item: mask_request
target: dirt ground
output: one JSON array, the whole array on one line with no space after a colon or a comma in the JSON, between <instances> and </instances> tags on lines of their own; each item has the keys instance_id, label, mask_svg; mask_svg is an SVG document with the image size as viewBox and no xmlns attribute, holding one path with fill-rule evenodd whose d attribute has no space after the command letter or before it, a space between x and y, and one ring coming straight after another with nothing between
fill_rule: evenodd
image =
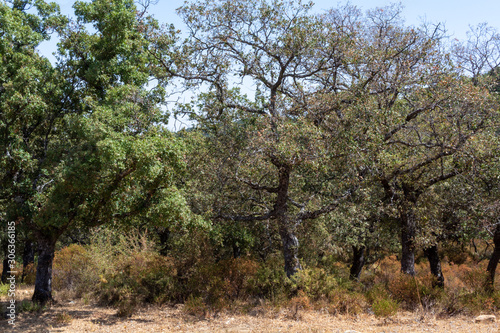
<instances>
[{"instance_id":1,"label":"dirt ground","mask_svg":"<svg viewBox=\"0 0 500 333\"><path fill-rule=\"evenodd\" d=\"M473 317L461 316L446 318L438 318L428 313L400 313L390 320L381 319L369 314L354 316L334 316L316 311L300 311L297 316L291 316L290 311L286 309L272 313L264 313L252 312L248 315L220 314L201 318L189 315L182 311L182 306L172 307L152 307L143 308L130 318L119 318L116 314L116 309L99 307L92 304L86 304L81 300L67 300L51 306L47 311L40 313L25 312L18 315L15 327L10 326L5 318L0 318L0 332L30 332L34 333L53 332L131 332L135 333L146 332L325 332L337 333L374 332L380 333L433 332L471 333L480 332L500 332L498 322L474 323ZM28 299L32 290L18 290L18 300ZM1 309L5 307L7 299L0 299Z\"/></svg>"}]
</instances>

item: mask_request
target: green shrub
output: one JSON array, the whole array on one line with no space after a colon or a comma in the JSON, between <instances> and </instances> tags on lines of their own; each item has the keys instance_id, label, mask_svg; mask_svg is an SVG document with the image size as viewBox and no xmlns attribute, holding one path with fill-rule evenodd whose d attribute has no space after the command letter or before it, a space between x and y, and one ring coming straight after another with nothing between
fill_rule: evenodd
<instances>
[{"instance_id":1,"label":"green shrub","mask_svg":"<svg viewBox=\"0 0 500 333\"><path fill-rule=\"evenodd\" d=\"M28 312L41 312L47 309L48 305L48 304L43 306L38 303L26 300L16 303L16 305L17 313Z\"/></svg>"},{"instance_id":2,"label":"green shrub","mask_svg":"<svg viewBox=\"0 0 500 333\"><path fill-rule=\"evenodd\" d=\"M7 283L5 284L0 283L0 296L4 297L7 296L10 289L10 284Z\"/></svg>"},{"instance_id":3,"label":"green shrub","mask_svg":"<svg viewBox=\"0 0 500 333\"><path fill-rule=\"evenodd\" d=\"M327 298L338 286L337 280L333 276L328 274L324 269L320 268L307 268L309 269L304 269L296 273L294 279L297 289L304 291L306 295L314 301Z\"/></svg>"},{"instance_id":4,"label":"green shrub","mask_svg":"<svg viewBox=\"0 0 500 333\"><path fill-rule=\"evenodd\" d=\"M379 317L383 317L386 318L395 315L399 307L398 303L395 301L391 299L385 298L381 298L375 300L372 305L373 313L374 311L375 316Z\"/></svg>"},{"instance_id":5,"label":"green shrub","mask_svg":"<svg viewBox=\"0 0 500 333\"><path fill-rule=\"evenodd\" d=\"M114 304L126 309L123 312L126 317L131 313L128 309L133 309L138 302L163 303L175 297L176 290L174 277L176 273L173 263L170 259L153 252L141 252L126 256L118 255L116 259L118 263L113 271L109 271L101 276L98 294L101 303L108 304Z\"/></svg>"},{"instance_id":6,"label":"green shrub","mask_svg":"<svg viewBox=\"0 0 500 333\"><path fill-rule=\"evenodd\" d=\"M254 276L249 279L248 292L253 295L258 297L267 298L273 301L280 301L286 299L291 295L293 290L296 290L291 280L286 275L283 268L284 264L280 254L272 255L262 264L258 268Z\"/></svg>"}]
</instances>

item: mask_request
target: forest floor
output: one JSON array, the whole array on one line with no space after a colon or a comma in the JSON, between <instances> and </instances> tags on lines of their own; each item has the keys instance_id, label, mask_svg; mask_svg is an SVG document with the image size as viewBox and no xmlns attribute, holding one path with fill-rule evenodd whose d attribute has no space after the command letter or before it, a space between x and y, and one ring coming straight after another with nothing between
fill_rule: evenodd
<instances>
[{"instance_id":1,"label":"forest floor","mask_svg":"<svg viewBox=\"0 0 500 333\"><path fill-rule=\"evenodd\" d=\"M181 305L174 307L149 306L138 310L135 314L128 318L121 318L116 315L117 309L101 307L91 303L85 304L84 300L61 300L42 313L34 312L24 312L17 315L15 328L9 325L6 319L0 318L0 332L21 332L31 333L54 332L131 332L135 333L146 332L327 332L335 333L374 332L382 333L402 332L450 332L454 333L465 332L500 332L499 322L474 323L474 317L466 316L456 316L444 318L437 318L433 314L420 311L414 312L400 312L392 319L381 319L369 314L364 314L355 316L343 315L334 316L316 311L300 311L294 316L286 309L264 313L255 311L247 315L224 313L199 317L186 314ZM22 289L17 291L17 300L29 299L33 290ZM1 309L5 309L8 300L4 297L0 302Z\"/></svg>"}]
</instances>

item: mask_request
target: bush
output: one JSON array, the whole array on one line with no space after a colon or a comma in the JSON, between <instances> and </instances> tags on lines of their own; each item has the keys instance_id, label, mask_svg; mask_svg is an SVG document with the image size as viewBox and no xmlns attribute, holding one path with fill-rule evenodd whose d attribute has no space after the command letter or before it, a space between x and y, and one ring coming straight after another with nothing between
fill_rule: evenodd
<instances>
[{"instance_id":1,"label":"bush","mask_svg":"<svg viewBox=\"0 0 500 333\"><path fill-rule=\"evenodd\" d=\"M202 298L200 297L195 297L192 295L190 295L185 302L183 310L185 313L199 317L201 317L206 316L206 315L209 311L209 310L208 306L204 303Z\"/></svg>"},{"instance_id":2,"label":"bush","mask_svg":"<svg viewBox=\"0 0 500 333\"><path fill-rule=\"evenodd\" d=\"M363 312L367 306L366 297L362 294L356 292L352 292L345 289L339 289L334 290L330 292L328 299L330 304L328 309L330 314L345 314L356 315Z\"/></svg>"},{"instance_id":3,"label":"bush","mask_svg":"<svg viewBox=\"0 0 500 333\"><path fill-rule=\"evenodd\" d=\"M430 308L442 292L438 289L432 287L432 277L429 275L425 277L418 277L410 276L405 274L399 273L395 278L388 283L387 288L394 300L404 305L405 308L409 310L414 310L416 307L421 306L425 308Z\"/></svg>"},{"instance_id":4,"label":"bush","mask_svg":"<svg viewBox=\"0 0 500 333\"><path fill-rule=\"evenodd\" d=\"M275 254L268 257L267 261L260 265L254 276L249 279L248 291L251 295L264 298L267 298L278 302L287 299L292 293L296 289L290 279L286 275L283 268L284 264L280 254Z\"/></svg>"},{"instance_id":5,"label":"bush","mask_svg":"<svg viewBox=\"0 0 500 333\"><path fill-rule=\"evenodd\" d=\"M53 289L60 290L64 289L71 290L78 288L85 288L85 285L91 281L85 279L88 275L86 271L91 264L91 259L89 254L84 247L76 244L73 244L60 250L55 253L53 264Z\"/></svg>"},{"instance_id":6,"label":"bush","mask_svg":"<svg viewBox=\"0 0 500 333\"><path fill-rule=\"evenodd\" d=\"M397 311L399 306L397 302L391 299L385 298L380 298L382 299L377 299L373 302L372 307L374 314L378 317L382 317L386 318L395 315Z\"/></svg>"},{"instance_id":7,"label":"bush","mask_svg":"<svg viewBox=\"0 0 500 333\"><path fill-rule=\"evenodd\" d=\"M172 260L161 256L157 253L144 251L145 252L134 253L127 256L119 255L116 258L116 263L114 268L101 276L98 293L100 302L104 304L118 305L121 316L127 316L131 314L136 305L140 302L159 303L163 303L175 297L176 292L174 277L176 273Z\"/></svg>"},{"instance_id":8,"label":"bush","mask_svg":"<svg viewBox=\"0 0 500 333\"><path fill-rule=\"evenodd\" d=\"M331 275L327 274L325 270L321 268L311 268L309 269L304 269L296 273L294 277L297 289L304 291L305 294L314 301L319 301L317 300L328 298L329 295L337 288L338 284L335 278Z\"/></svg>"},{"instance_id":9,"label":"bush","mask_svg":"<svg viewBox=\"0 0 500 333\"><path fill-rule=\"evenodd\" d=\"M31 263L27 265L25 269L25 272L22 273L25 274L25 275L23 283L30 285L32 285L35 283L36 275L36 266L33 264L35 263Z\"/></svg>"}]
</instances>

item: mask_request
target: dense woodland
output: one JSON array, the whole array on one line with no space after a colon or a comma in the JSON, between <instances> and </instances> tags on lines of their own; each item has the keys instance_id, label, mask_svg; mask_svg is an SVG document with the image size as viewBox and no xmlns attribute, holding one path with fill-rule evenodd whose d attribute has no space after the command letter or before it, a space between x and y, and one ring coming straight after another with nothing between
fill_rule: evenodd
<instances>
[{"instance_id":1,"label":"dense woodland","mask_svg":"<svg viewBox=\"0 0 500 333\"><path fill-rule=\"evenodd\" d=\"M219 307L232 300L261 298L324 301L354 308L363 302L390 312L394 304L442 304L443 311L454 312L460 299L478 299L500 308L500 294L495 293L495 270L500 257L500 35L485 23L471 28L466 41L449 38L443 24L405 25L398 4L363 12L351 4L340 5L320 14L311 13L312 4L298 1L230 0L189 2L177 10L188 28L184 32L149 15L148 3L129 0L76 1L72 18L61 15L57 5L39 0L3 0L0 4L0 237L4 259L2 281L7 278L7 223L15 220L17 259L21 266L18 283L36 272L33 301L42 305L53 299L52 287L90 293L104 302L121 305L125 312L136 302L187 302L192 307ZM453 298L443 266L466 261L470 286L462 285ZM38 52L39 44L50 38L59 38L54 64ZM168 123L174 116L190 125L179 131L169 131ZM398 271L384 280L380 276L391 259Z\"/></svg>"}]
</instances>

